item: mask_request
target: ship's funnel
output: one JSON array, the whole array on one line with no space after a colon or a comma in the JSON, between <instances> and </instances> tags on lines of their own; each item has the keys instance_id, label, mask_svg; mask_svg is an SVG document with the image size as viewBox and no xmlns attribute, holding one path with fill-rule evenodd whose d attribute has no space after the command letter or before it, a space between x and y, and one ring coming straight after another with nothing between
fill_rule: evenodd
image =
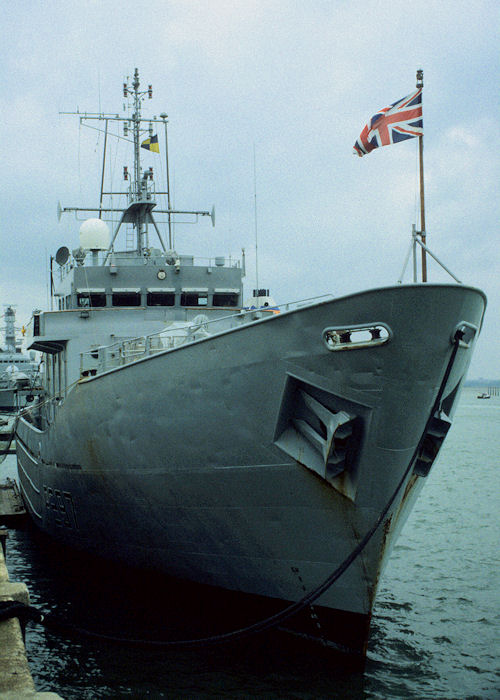
<instances>
[{"instance_id":1,"label":"ship's funnel","mask_svg":"<svg viewBox=\"0 0 500 700\"><path fill-rule=\"evenodd\" d=\"M100 219L92 218L83 222L79 231L80 247L87 250L91 250L95 251L100 250L108 250L110 239L109 229L106 223Z\"/></svg>"}]
</instances>

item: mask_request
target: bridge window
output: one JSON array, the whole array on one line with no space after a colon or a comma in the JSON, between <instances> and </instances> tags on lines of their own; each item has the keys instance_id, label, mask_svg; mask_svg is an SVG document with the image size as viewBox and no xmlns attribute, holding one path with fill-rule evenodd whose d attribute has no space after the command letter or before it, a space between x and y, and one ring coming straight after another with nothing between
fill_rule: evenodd
<instances>
[{"instance_id":1,"label":"bridge window","mask_svg":"<svg viewBox=\"0 0 500 700\"><path fill-rule=\"evenodd\" d=\"M208 294L203 292L204 293L196 292L183 292L181 295L181 306L208 306Z\"/></svg>"},{"instance_id":2,"label":"bridge window","mask_svg":"<svg viewBox=\"0 0 500 700\"><path fill-rule=\"evenodd\" d=\"M236 307L238 304L238 293L214 293L213 298L213 306L216 307L226 306L231 307Z\"/></svg>"},{"instance_id":3,"label":"bridge window","mask_svg":"<svg viewBox=\"0 0 500 700\"><path fill-rule=\"evenodd\" d=\"M106 297L105 293L79 293L77 296L77 302L79 307L88 308L106 307Z\"/></svg>"},{"instance_id":4,"label":"bridge window","mask_svg":"<svg viewBox=\"0 0 500 700\"><path fill-rule=\"evenodd\" d=\"M112 305L115 307L121 307L140 306L141 296L139 292L114 292L112 295Z\"/></svg>"},{"instance_id":5,"label":"bridge window","mask_svg":"<svg viewBox=\"0 0 500 700\"><path fill-rule=\"evenodd\" d=\"M170 292L149 292L147 295L147 306L175 306L175 294Z\"/></svg>"}]
</instances>

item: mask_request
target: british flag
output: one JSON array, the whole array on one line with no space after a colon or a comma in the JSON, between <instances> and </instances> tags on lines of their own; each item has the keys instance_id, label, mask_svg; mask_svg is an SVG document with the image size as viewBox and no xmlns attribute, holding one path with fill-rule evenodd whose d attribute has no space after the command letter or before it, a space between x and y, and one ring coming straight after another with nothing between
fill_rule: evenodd
<instances>
[{"instance_id":1,"label":"british flag","mask_svg":"<svg viewBox=\"0 0 500 700\"><path fill-rule=\"evenodd\" d=\"M388 107L380 110L369 121L354 145L354 152L361 157L378 147L389 145L423 134L422 101L422 88L419 88L416 92L399 100Z\"/></svg>"}]
</instances>

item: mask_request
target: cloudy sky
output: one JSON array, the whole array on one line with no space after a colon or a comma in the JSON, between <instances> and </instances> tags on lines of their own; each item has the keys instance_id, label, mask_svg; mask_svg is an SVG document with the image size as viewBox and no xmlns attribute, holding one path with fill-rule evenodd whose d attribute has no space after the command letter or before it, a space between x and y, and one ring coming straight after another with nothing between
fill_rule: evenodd
<instances>
[{"instance_id":1,"label":"cloudy sky","mask_svg":"<svg viewBox=\"0 0 500 700\"><path fill-rule=\"evenodd\" d=\"M98 199L103 135L80 126L77 118L59 114L63 111L123 112L122 82L138 67L143 86L153 83L154 97L144 105L153 114L168 112L172 187L176 208L216 209L217 225L213 230L208 221L176 227L176 246L180 254L221 255L247 253L247 290L255 285L255 198L257 217L259 286L270 288L277 303L331 292L336 295L397 282L400 276L414 223L418 224L417 138L376 151L361 159L352 154L353 144L370 115L415 90L415 69L424 68L425 187L428 245L462 282L483 288L489 297L487 316L469 377L500 377L499 130L499 0L421 0L417 3L373 0L151 0L147 3L103 0L15 0L0 9L2 108L0 118L3 176L0 196L1 270L0 304L16 303L19 324L27 322L34 307L47 307L48 258L62 245L77 248L79 223L69 214L57 222L57 201L64 206L90 205ZM110 153L106 182L120 187L123 165L132 163L120 150ZM165 172L162 156L145 153L144 166ZM447 274L430 262L429 281L447 282Z\"/></svg>"}]
</instances>

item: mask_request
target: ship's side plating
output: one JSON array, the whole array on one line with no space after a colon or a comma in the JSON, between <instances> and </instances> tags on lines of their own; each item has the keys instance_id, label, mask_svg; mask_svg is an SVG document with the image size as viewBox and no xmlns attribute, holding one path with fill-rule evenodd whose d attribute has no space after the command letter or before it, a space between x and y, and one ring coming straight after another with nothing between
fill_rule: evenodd
<instances>
[{"instance_id":1,"label":"ship's side plating","mask_svg":"<svg viewBox=\"0 0 500 700\"><path fill-rule=\"evenodd\" d=\"M22 490L35 522L45 531L68 543L142 567L153 568L184 578L280 600L293 601L318 586L353 549L376 520L411 463L407 477L383 523L358 558L317 603L326 620L329 610L366 622L370 615L381 568L448 430L486 302L481 292L464 286L427 284L390 287L348 296L242 326L79 381L52 414L51 423L42 430L25 415L17 428L19 474ZM367 626L348 642L353 646L365 644ZM369 329L369 340L354 347L358 329ZM325 624L322 635L334 640L336 631Z\"/></svg>"}]
</instances>

